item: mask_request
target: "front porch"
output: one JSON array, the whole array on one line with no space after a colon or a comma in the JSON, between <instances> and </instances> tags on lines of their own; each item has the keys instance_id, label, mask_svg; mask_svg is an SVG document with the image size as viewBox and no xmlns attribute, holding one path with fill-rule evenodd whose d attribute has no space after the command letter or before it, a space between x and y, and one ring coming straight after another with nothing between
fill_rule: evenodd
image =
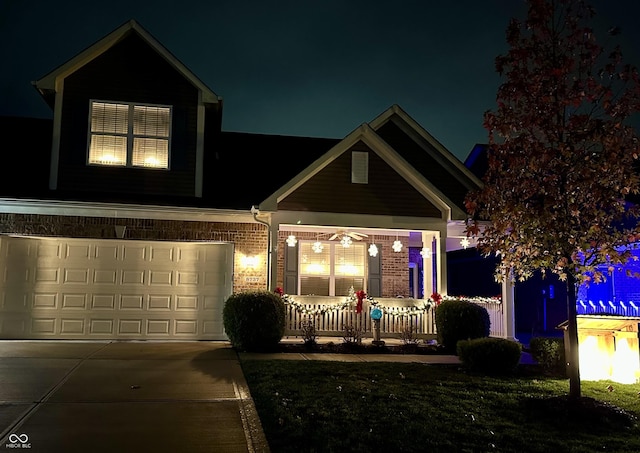
<instances>
[{"instance_id":1,"label":"front porch","mask_svg":"<svg viewBox=\"0 0 640 453\"><path fill-rule=\"evenodd\" d=\"M364 338L373 338L373 322L370 315L373 307L381 308L380 331L381 339L398 339L409 333L422 341L435 339L437 335L435 319L436 302L430 299L396 298L365 298L362 302L362 310L357 314L355 298L323 296L294 296L286 295L285 300L286 315L285 322L285 337L303 337L302 321L313 321L317 335L340 338L344 336L346 327L354 327L360 330ZM474 303L482 304L488 311L491 323L490 336L507 338L504 304L498 299L488 298L463 298ZM455 297L445 296L444 300Z\"/></svg>"}]
</instances>

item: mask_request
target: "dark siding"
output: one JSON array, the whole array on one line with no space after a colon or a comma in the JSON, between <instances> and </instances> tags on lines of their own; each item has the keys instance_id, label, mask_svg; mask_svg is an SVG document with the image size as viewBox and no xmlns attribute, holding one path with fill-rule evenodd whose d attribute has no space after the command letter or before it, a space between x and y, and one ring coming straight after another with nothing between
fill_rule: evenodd
<instances>
[{"instance_id":1,"label":"dark siding","mask_svg":"<svg viewBox=\"0 0 640 453\"><path fill-rule=\"evenodd\" d=\"M378 129L376 132L402 156L412 166L454 203L460 208L464 209L464 199L472 184L469 180L469 187L468 187L460 181L469 179L464 174L454 169L452 174L452 170L444 166L429 153L421 147L406 134L393 122L389 121Z\"/></svg>"},{"instance_id":2,"label":"dark siding","mask_svg":"<svg viewBox=\"0 0 640 453\"><path fill-rule=\"evenodd\" d=\"M129 36L95 59L65 79L63 106L58 188L63 191L88 191L180 196L193 196L195 192L196 137L198 92L196 88L191 84L133 31ZM170 171L148 170L137 168L112 168L86 165L90 99L173 105Z\"/></svg>"},{"instance_id":3,"label":"dark siding","mask_svg":"<svg viewBox=\"0 0 640 453\"><path fill-rule=\"evenodd\" d=\"M402 177L362 142L359 142L349 150L345 152L280 203L277 208L284 210L300 210L316 212L325 212L426 217L441 217L440 211L426 199ZM351 151L369 151L369 184L351 184Z\"/></svg>"}]
</instances>

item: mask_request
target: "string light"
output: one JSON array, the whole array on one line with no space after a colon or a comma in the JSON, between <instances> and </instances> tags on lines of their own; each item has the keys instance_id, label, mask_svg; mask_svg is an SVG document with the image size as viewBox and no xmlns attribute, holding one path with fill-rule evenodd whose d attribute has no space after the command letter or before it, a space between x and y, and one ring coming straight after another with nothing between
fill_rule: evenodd
<instances>
[{"instance_id":1,"label":"string light","mask_svg":"<svg viewBox=\"0 0 640 453\"><path fill-rule=\"evenodd\" d=\"M428 247L423 247L421 251L420 250L420 254L423 258L427 259L431 258L432 254L431 249Z\"/></svg>"},{"instance_id":2,"label":"string light","mask_svg":"<svg viewBox=\"0 0 640 453\"><path fill-rule=\"evenodd\" d=\"M316 253L321 253L323 250L323 244L319 241L317 241L312 244L312 250Z\"/></svg>"},{"instance_id":3,"label":"string light","mask_svg":"<svg viewBox=\"0 0 640 453\"><path fill-rule=\"evenodd\" d=\"M470 243L469 239L465 237L460 241L460 245L465 249L469 247Z\"/></svg>"},{"instance_id":4,"label":"string light","mask_svg":"<svg viewBox=\"0 0 640 453\"><path fill-rule=\"evenodd\" d=\"M351 238L349 236L345 235L344 235L341 240L340 242L344 248L347 248L351 246L352 242Z\"/></svg>"},{"instance_id":5,"label":"string light","mask_svg":"<svg viewBox=\"0 0 640 453\"><path fill-rule=\"evenodd\" d=\"M401 252L402 248L403 247L402 242L397 239L396 239L393 244L392 247L393 251L396 252Z\"/></svg>"},{"instance_id":6,"label":"string light","mask_svg":"<svg viewBox=\"0 0 640 453\"><path fill-rule=\"evenodd\" d=\"M377 248L376 244L370 244L369 248L368 249L369 255L373 257L377 256L378 252L378 248Z\"/></svg>"},{"instance_id":7,"label":"string light","mask_svg":"<svg viewBox=\"0 0 640 453\"><path fill-rule=\"evenodd\" d=\"M289 247L293 247L296 245L297 241L295 235L289 235L286 240L286 242Z\"/></svg>"}]
</instances>

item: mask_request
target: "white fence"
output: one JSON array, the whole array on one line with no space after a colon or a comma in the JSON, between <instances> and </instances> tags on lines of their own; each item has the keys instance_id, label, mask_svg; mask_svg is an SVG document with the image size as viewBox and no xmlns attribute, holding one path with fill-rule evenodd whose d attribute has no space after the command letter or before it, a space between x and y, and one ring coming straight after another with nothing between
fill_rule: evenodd
<instances>
[{"instance_id":1,"label":"white fence","mask_svg":"<svg viewBox=\"0 0 640 453\"><path fill-rule=\"evenodd\" d=\"M370 315L371 305L368 300L364 299L361 313L356 313L355 304L345 307L345 298L316 296L288 296L294 303L286 303L285 336L302 336L302 321L313 321L318 336L331 336L342 337L345 333L345 328L354 327L362 330L365 337L372 337L372 321ZM381 338L401 338L404 331L412 325L412 331L419 339L432 339L436 337L435 311L434 306L427 310L415 310L408 314L407 307L424 307L424 300L393 298L376 299L378 306L384 307L383 315L380 321ZM490 336L497 337L504 337L505 331L504 327L503 304L499 303L479 303L487 309L491 320Z\"/></svg>"}]
</instances>

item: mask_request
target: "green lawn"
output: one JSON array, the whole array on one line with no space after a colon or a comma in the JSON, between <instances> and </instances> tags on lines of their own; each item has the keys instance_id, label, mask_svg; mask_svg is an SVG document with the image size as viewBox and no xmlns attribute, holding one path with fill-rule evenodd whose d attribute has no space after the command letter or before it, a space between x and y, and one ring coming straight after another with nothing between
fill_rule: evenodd
<instances>
[{"instance_id":1,"label":"green lawn","mask_svg":"<svg viewBox=\"0 0 640 453\"><path fill-rule=\"evenodd\" d=\"M568 393L568 380L546 377L521 366L515 377L487 377L466 372L457 366L392 363L353 363L318 361L242 360L242 366L272 452L368 452L538 452L543 453L640 452L640 426L625 427L626 415L640 416L640 384L626 385L608 382L582 382L582 393L587 402L606 402L624 411L618 418L615 411L607 411L607 417L584 410L571 410L562 397ZM606 389L611 383L613 390Z\"/></svg>"}]
</instances>

